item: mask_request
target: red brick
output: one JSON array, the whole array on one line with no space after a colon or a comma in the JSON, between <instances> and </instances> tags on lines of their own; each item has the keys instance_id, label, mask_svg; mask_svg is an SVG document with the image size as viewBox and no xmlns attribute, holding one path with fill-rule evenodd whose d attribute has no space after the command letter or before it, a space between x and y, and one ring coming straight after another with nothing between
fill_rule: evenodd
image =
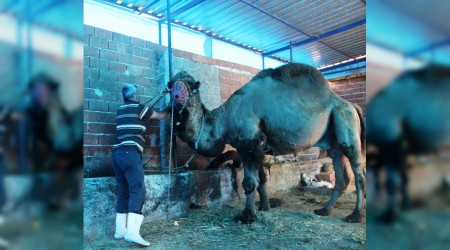
<instances>
[{"instance_id":1,"label":"red brick","mask_svg":"<svg viewBox=\"0 0 450 250\"><path fill-rule=\"evenodd\" d=\"M88 111L84 111L83 114L84 118L83 121L86 122L97 122L98 120L98 113L96 112Z\"/></svg>"},{"instance_id":2,"label":"red brick","mask_svg":"<svg viewBox=\"0 0 450 250\"><path fill-rule=\"evenodd\" d=\"M90 134L85 134L83 138L83 141L84 145L98 145L98 137L94 135Z\"/></svg>"},{"instance_id":3,"label":"red brick","mask_svg":"<svg viewBox=\"0 0 450 250\"><path fill-rule=\"evenodd\" d=\"M115 135L98 135L98 144L101 145L113 145L115 142Z\"/></svg>"},{"instance_id":4,"label":"red brick","mask_svg":"<svg viewBox=\"0 0 450 250\"><path fill-rule=\"evenodd\" d=\"M325 181L332 183L334 183L335 179L335 174L333 170L332 172L322 173L316 174L316 176L315 176L318 180Z\"/></svg>"}]
</instances>

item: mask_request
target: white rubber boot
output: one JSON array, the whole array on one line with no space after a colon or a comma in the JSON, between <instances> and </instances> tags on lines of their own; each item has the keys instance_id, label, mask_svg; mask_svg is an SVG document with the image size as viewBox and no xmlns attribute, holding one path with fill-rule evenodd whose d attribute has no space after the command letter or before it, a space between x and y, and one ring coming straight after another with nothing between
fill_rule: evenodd
<instances>
[{"instance_id":1,"label":"white rubber boot","mask_svg":"<svg viewBox=\"0 0 450 250\"><path fill-rule=\"evenodd\" d=\"M125 213L117 213L116 216L116 228L114 236L114 239L118 240L119 239L123 239L126 233L127 214Z\"/></svg>"},{"instance_id":2,"label":"white rubber boot","mask_svg":"<svg viewBox=\"0 0 450 250\"><path fill-rule=\"evenodd\" d=\"M139 214L132 213L128 213L126 233L124 237L125 241L136 243L144 246L148 246L151 244L150 243L146 241L141 237L139 232L144 216Z\"/></svg>"}]
</instances>

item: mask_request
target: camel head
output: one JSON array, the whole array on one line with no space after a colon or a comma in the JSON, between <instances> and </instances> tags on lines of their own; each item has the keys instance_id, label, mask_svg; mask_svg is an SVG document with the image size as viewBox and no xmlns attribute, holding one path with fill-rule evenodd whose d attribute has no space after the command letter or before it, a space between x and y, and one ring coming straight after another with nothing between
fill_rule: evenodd
<instances>
[{"instance_id":1,"label":"camel head","mask_svg":"<svg viewBox=\"0 0 450 250\"><path fill-rule=\"evenodd\" d=\"M168 87L171 91L171 98L178 108L182 108L191 97L197 93L200 86L200 82L196 81L191 75L184 71L181 71L173 77L171 81L168 83Z\"/></svg>"}]
</instances>

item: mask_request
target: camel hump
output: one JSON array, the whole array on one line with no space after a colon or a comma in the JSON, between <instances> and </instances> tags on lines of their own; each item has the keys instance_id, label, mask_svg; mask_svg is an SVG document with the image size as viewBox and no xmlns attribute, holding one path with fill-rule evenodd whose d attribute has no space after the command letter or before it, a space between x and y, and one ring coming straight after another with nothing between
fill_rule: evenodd
<instances>
[{"instance_id":1,"label":"camel hump","mask_svg":"<svg viewBox=\"0 0 450 250\"><path fill-rule=\"evenodd\" d=\"M252 78L252 81L259 80L265 78L270 77L280 82L287 83L295 83L296 85L302 82L305 82L306 78L310 80L307 82L314 82L315 85L324 86L322 87L330 88L329 84L320 71L313 67L309 65L298 63L288 63L290 64L283 65L274 69L266 69L260 72Z\"/></svg>"}]
</instances>

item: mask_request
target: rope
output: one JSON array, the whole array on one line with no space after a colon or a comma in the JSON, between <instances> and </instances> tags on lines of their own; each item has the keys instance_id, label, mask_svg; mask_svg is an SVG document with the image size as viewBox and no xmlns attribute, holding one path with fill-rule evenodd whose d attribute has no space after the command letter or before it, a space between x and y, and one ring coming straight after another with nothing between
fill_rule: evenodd
<instances>
[{"instance_id":1,"label":"rope","mask_svg":"<svg viewBox=\"0 0 450 250\"><path fill-rule=\"evenodd\" d=\"M174 113L174 104L171 99L172 104L171 111L171 121L170 128L171 126L170 133L169 154L169 171L168 169L169 175L168 194L167 198L166 211L166 221L170 220L169 219L168 216L170 199L170 195L171 183L172 179L171 177L172 159L173 135L173 131Z\"/></svg>"},{"instance_id":2,"label":"rope","mask_svg":"<svg viewBox=\"0 0 450 250\"><path fill-rule=\"evenodd\" d=\"M202 114L202 122L200 130L196 140L194 144L194 149L190 157L185 163L183 166L175 168L173 168L173 170L177 170L185 168L189 166L189 164L193 159L196 154L196 153L198 149L198 145L200 141L203 131L204 126L204 122L205 118L204 119L204 114Z\"/></svg>"}]
</instances>

